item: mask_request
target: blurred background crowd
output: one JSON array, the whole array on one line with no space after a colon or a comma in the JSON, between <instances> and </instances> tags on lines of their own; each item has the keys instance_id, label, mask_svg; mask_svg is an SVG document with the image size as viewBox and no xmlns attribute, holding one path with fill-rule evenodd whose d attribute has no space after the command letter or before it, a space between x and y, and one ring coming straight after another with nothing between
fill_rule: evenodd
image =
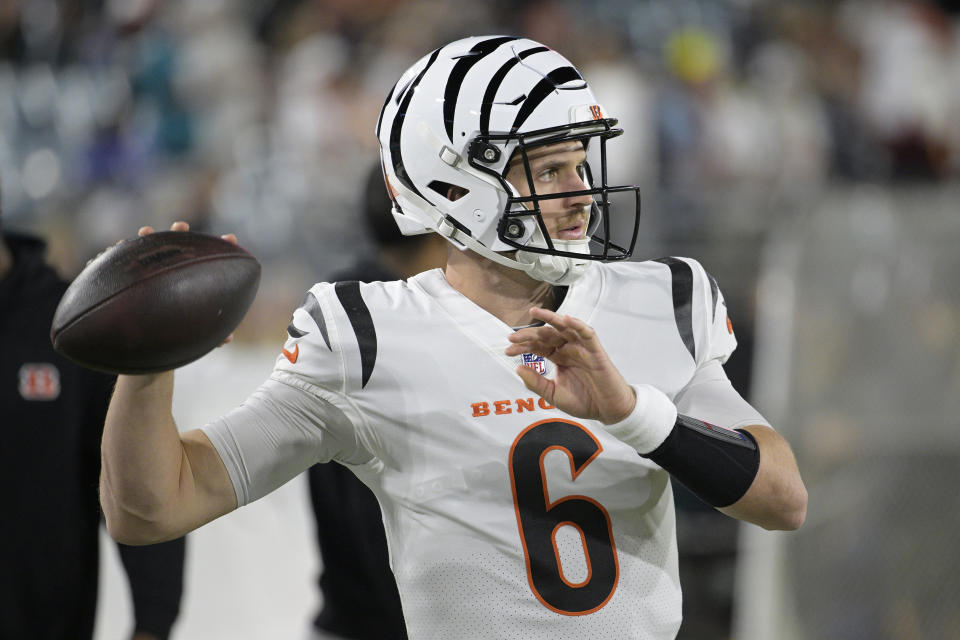
<instances>
[{"instance_id":1,"label":"blurred background crowd","mask_svg":"<svg viewBox=\"0 0 960 640\"><path fill-rule=\"evenodd\" d=\"M960 31L951 7L920 1L766 2L755 0L606 0L602 2L427 0L256 0L251 2L160 0L7 0L0 9L0 160L5 216L10 223L40 229L53 240L53 260L68 276L99 250L147 223L159 228L176 219L189 220L198 230L233 231L269 265L262 308L298 299L304 284L343 265L366 240L355 216L363 174L375 160L376 141L372 131L384 95L407 65L439 44L469 33L520 33L560 49L580 67L609 111L619 116L628 133L616 147L615 177L642 185L644 198L643 242L658 256L664 247L719 235L740 238L764 234L773 218L810 202L830 181L936 181L960 176Z\"/></svg>"},{"instance_id":2,"label":"blurred background crowd","mask_svg":"<svg viewBox=\"0 0 960 640\"><path fill-rule=\"evenodd\" d=\"M739 637L930 638L960 636L960 621L949 605L960 593L957 553L945 533L957 530L960 299L956 248L960 233L960 2L915 0L771 1L759 0L490 0L203 0L6 0L0 4L0 172L4 225L37 231L50 240L50 259L68 279L93 255L147 223L159 228L184 219L196 230L235 234L265 265L259 298L238 334L238 342L264 341L279 347L290 312L307 287L372 249L358 214L369 169L378 160L374 127L384 96L405 68L436 46L465 35L512 32L554 46L576 64L627 133L611 145L612 181L640 184L644 207L638 258L691 254L718 278L728 300L742 347L727 367L732 379L793 441L812 496L807 527L740 573L765 586L773 566L789 576L761 596L795 631L752 630L741 620ZM718 638L716 620L729 623L738 528L681 497L680 539L690 601L708 604L684 626L689 637ZM935 582L918 587L921 567ZM759 597L740 583L742 598Z\"/></svg>"}]
</instances>

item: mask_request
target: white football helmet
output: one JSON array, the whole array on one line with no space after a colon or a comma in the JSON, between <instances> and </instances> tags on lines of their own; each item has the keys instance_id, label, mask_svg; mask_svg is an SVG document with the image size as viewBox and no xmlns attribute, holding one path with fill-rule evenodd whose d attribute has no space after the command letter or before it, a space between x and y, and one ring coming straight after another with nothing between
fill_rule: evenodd
<instances>
[{"instance_id":1,"label":"white football helmet","mask_svg":"<svg viewBox=\"0 0 960 640\"><path fill-rule=\"evenodd\" d=\"M393 214L403 234L437 232L461 249L470 249L498 263L524 271L535 279L561 285L569 284L581 276L592 260L622 260L631 256L639 227L639 189L635 186L610 186L606 184L606 141L622 133L615 118L608 117L579 73L562 55L530 39L505 36L490 36L461 39L431 52L406 71L388 95L376 127L387 188L393 201ZM584 179L586 190L537 196L526 155L530 147L577 139L599 160L599 184L593 184L594 175L586 163ZM589 194L594 201L585 240L551 239L540 213L540 200ZM608 200L612 192L630 192L634 217L628 242L612 242ZM525 166L530 196L522 196L505 178L513 155L519 154ZM598 138L599 149L588 146L593 138Z\"/></svg>"}]
</instances>

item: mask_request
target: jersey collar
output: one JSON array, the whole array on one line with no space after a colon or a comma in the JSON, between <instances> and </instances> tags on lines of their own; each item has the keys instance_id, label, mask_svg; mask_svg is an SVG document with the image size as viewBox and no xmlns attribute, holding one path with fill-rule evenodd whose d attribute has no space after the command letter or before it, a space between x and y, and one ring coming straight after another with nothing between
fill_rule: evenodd
<instances>
[{"instance_id":1,"label":"jersey collar","mask_svg":"<svg viewBox=\"0 0 960 640\"><path fill-rule=\"evenodd\" d=\"M434 269L411 277L407 282L427 294L454 322L463 333L487 349L512 362L514 360L501 355L509 343L507 337L513 329L469 299L451 286L440 269ZM565 297L556 311L561 314L574 316L589 324L602 293L603 277L603 266L597 263L581 278L570 286Z\"/></svg>"}]
</instances>

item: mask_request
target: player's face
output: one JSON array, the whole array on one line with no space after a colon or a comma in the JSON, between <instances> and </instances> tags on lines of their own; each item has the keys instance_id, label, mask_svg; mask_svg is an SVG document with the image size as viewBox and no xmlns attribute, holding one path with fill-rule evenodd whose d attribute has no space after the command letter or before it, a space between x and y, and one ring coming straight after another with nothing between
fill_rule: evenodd
<instances>
[{"instance_id":1,"label":"player's face","mask_svg":"<svg viewBox=\"0 0 960 640\"><path fill-rule=\"evenodd\" d=\"M526 152L536 195L544 195L588 189L583 179L586 154L580 141L569 141L530 149ZM589 195L580 194L570 197L540 200L541 214L551 238L566 240L582 239L586 236L592 199ZM519 154L512 159L506 178L522 196L531 195L528 180L522 161Z\"/></svg>"}]
</instances>

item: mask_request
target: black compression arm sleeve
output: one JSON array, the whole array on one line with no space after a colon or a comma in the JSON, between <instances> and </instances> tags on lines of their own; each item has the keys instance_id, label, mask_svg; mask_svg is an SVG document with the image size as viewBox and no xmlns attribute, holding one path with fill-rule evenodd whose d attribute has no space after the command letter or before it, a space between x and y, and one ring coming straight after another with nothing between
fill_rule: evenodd
<instances>
[{"instance_id":1,"label":"black compression arm sleeve","mask_svg":"<svg viewBox=\"0 0 960 640\"><path fill-rule=\"evenodd\" d=\"M732 431L679 414L674 428L660 446L645 456L658 464L705 502L715 507L729 506L741 498L749 488L759 469L760 454L756 441L752 435L742 430Z\"/></svg>"}]
</instances>

